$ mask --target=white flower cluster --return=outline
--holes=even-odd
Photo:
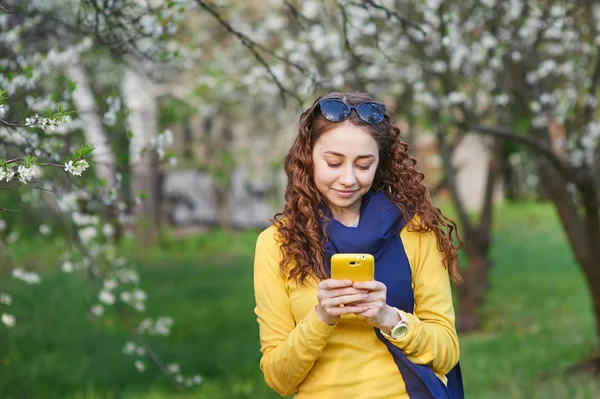
[[[26,184],[33,179],[34,173],[34,168],[32,167],[26,167],[23,165],[19,165],[18,168],[19,181],[20,181],[24,184]]]
[[[72,160],[67,163],[65,163],[65,168],[63,169],[67,172],[72,174],[76,176],[81,176],[84,171],[89,167],[89,164],[84,160],[79,160],[75,162],[74,164]]]
[[[2,292],[1,294],[0,292],[0,303],[8,306],[11,305],[12,301],[12,299],[10,295],[6,293]]]
[[[200,385],[203,381],[202,376],[198,375],[191,377],[185,377],[180,373],[181,369],[180,364],[173,362],[166,364],[166,370],[169,375],[173,375],[175,380],[179,383],[183,384],[187,387],[191,387],[195,385]],[[127,341],[122,350],[125,355],[136,355],[142,358],[147,353],[143,346],[137,345],[135,342]],[[142,360],[138,359],[134,361],[134,365],[139,372],[142,372],[146,369],[145,364]]]
[[[44,130],[49,127],[51,131],[54,130],[61,125],[62,125],[63,121],[62,119],[57,119],[44,117],[42,118],[36,113],[35,116],[26,118],[26,122],[25,125],[29,127],[39,127]]]
[[[125,291],[121,292],[120,297],[121,301],[133,307],[137,310],[141,312],[145,311],[145,301],[147,298],[146,292],[136,287],[132,292]]]
[[[0,181],[5,180],[6,182],[10,182],[13,178],[14,177],[16,172],[11,168],[6,169],[2,167],[0,167]]]
[[[27,272],[20,268],[16,268],[12,270],[12,277],[23,281],[27,283],[28,284],[39,284],[41,281],[40,277],[37,273],[33,272]]]
[[[103,121],[106,125],[111,126],[115,126],[117,119],[117,114],[121,108],[121,101],[120,97],[115,97],[109,96],[106,100],[107,106],[108,104],[108,109],[106,113],[105,113],[103,117]]]
[[[173,145],[174,140],[172,130],[167,129],[159,134],[156,139],[152,138],[151,141],[151,146],[155,147],[160,160],[164,159],[165,153],[165,148]]]
[[[8,328],[10,328],[14,326],[16,322],[16,320],[14,316],[10,314],[4,313],[3,313],[0,318],[0,319],[4,325]]]
[[[171,328],[173,324],[173,318],[166,316],[168,317],[160,317],[154,322],[149,318],[144,319],[140,324],[137,329],[140,334],[159,335],[168,336]]]
[[[4,117],[4,116],[6,113],[6,108],[4,104],[0,104],[0,118]]]

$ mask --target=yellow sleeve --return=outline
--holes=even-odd
[[[415,304],[414,314],[407,314],[409,325],[407,334],[401,338],[391,341],[403,351],[411,361],[417,364],[429,365],[437,374],[445,375],[455,366],[459,359],[459,344],[454,322],[455,318],[449,274],[442,262],[443,256],[437,245],[437,240],[434,232],[410,232],[404,228],[401,236],[411,263]],[[412,260],[409,251],[413,251]]]
[[[262,357],[260,362],[260,366],[268,385],[282,396],[286,396],[294,392],[310,371],[315,361],[324,348],[334,328],[323,323],[319,320],[314,308],[296,326],[284,280],[280,273],[279,264],[280,257],[279,246],[274,236],[276,229],[271,227],[260,234],[256,246],[254,265],[254,285],[256,305],[255,310],[259,326]]]

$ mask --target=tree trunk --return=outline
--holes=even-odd
[[[587,185],[581,185],[577,187],[582,202],[583,214],[579,209],[574,197],[565,187],[567,183],[564,178],[544,159],[539,156],[536,160],[539,167],[541,182],[548,196],[555,206],[567,237],[576,259],[581,268],[590,292],[595,321],[594,325],[597,338],[600,342],[600,220],[598,194],[597,190],[592,179]],[[600,372],[600,353],[578,366],[584,368],[591,368]]]
[[[480,327],[480,319],[478,313],[479,308],[484,301],[485,296],[489,288],[489,270],[491,269],[492,263],[488,255],[488,245],[477,241],[477,237],[473,237],[465,236],[465,248],[468,259],[468,267],[463,277],[464,281],[458,288],[459,308],[456,325],[459,332],[464,333],[476,330]]]
[[[157,107],[153,83],[132,69],[126,69],[121,88],[124,101],[129,111],[128,121],[130,130],[133,135],[130,142],[130,157],[132,197],[139,200],[135,208],[136,222],[136,239],[141,243],[154,243],[158,239],[159,217],[159,185],[157,159],[156,152],[152,150],[140,156],[140,150],[148,147],[157,135]]]
[[[96,177],[99,182],[103,181],[106,185],[100,185],[99,189],[101,196],[107,196],[110,189],[117,190],[117,197],[121,197],[120,189],[117,186],[117,176],[116,159],[110,144],[110,140],[103,127],[99,108],[94,97],[93,91],[89,83],[89,79],[84,67],[81,63],[77,62],[66,68],[67,75],[76,83],[76,87],[73,93],[73,98],[77,113],[83,124],[83,131],[86,142],[94,147],[95,149],[92,155]],[[104,207],[104,215],[106,219],[111,221],[117,232],[115,238],[119,239],[122,233],[117,218],[118,214],[116,204],[112,204]]]
[[[480,319],[477,312],[490,288],[490,273],[493,263],[489,256],[489,249],[491,245],[491,230],[493,211],[493,195],[500,172],[500,167],[503,142],[495,140],[492,146],[484,196],[483,199],[484,203],[482,209],[478,226],[464,229],[465,246],[468,262],[463,284],[458,287],[459,301],[459,311],[457,321],[457,329],[462,333],[477,330],[480,326]],[[460,201],[457,190],[452,190],[454,201]]]
[[[97,180],[104,180],[107,184],[102,190],[105,194],[109,188],[115,187],[117,182],[116,175],[116,164],[115,157],[111,148],[109,139],[103,127],[99,108],[94,97],[94,94],[90,86],[87,74],[83,66],[79,63],[75,63],[67,68],[67,74],[76,84],[76,88],[73,93],[73,99],[79,117],[83,123],[83,131],[86,142],[96,148],[92,154]]]

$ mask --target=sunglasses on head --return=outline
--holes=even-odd
[[[376,124],[381,123],[384,119],[386,111],[386,108],[384,104],[369,101],[361,103],[357,105],[350,105],[339,99],[321,99],[319,102],[320,109],[323,116],[330,121],[336,122],[340,122],[347,119],[353,109],[363,121],[369,124]]]

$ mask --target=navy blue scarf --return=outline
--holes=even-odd
[[[406,223],[397,206],[381,191],[374,193],[370,191],[362,197],[359,223],[357,227],[347,227],[329,216],[327,226],[329,240],[325,246],[325,258],[328,263],[334,253],[371,253],[375,258],[375,279],[385,284],[387,288],[387,304],[410,313],[414,311],[414,294],[412,288],[411,268],[399,234]],[[409,397],[415,399],[464,399],[464,394],[459,364],[448,375],[448,387],[441,381],[429,367],[412,363],[401,350],[383,337],[379,330],[375,328],[375,333],[391,354],[404,380]]]

